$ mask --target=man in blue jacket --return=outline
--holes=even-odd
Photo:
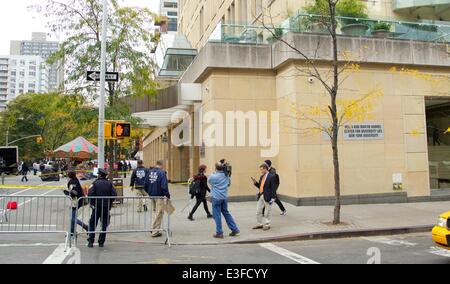
[[[230,185],[231,179],[224,172],[223,164],[218,163],[220,164],[216,164],[216,172],[209,177],[208,181],[212,187],[211,189],[213,212],[213,217],[216,224],[216,234],[212,237],[221,239],[224,237],[223,233],[221,216],[223,215],[229,228],[231,231],[230,236],[235,237],[240,235],[240,232],[232,216],[228,210],[228,189]]]
[[[164,197],[170,200],[170,195],[168,185],[168,181],[166,173],[164,170],[164,161],[158,161],[156,167],[149,171],[147,181],[146,179],[145,189],[149,196],[156,198],[151,200],[152,204],[152,229],[158,231],[153,231],[152,236],[153,238],[162,237],[161,226],[165,207],[166,201]]]
[[[144,167],[144,163],[141,159],[138,162],[138,167],[134,170],[132,174],[130,186],[132,189],[132,191],[136,191],[136,195],[139,197],[143,197],[144,198],[148,196],[146,192],[145,191],[145,185],[147,178],[148,170]],[[147,211],[147,200],[143,201],[144,200],[140,198],[138,201],[138,213],[140,213],[144,211]]]

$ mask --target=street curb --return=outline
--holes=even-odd
[[[247,240],[232,242],[235,244],[252,244],[256,243],[279,242],[304,241],[309,240],[315,240],[336,239],[343,238],[366,237],[372,236],[395,235],[405,234],[420,233],[429,232],[433,229],[434,225],[425,225],[421,226],[417,226],[394,228],[366,229],[354,230],[336,231],[320,232],[288,235],[276,237],[262,238],[261,239]]]
[[[417,226],[391,228],[367,229],[352,230],[332,231],[317,232],[287,235],[253,239],[232,241],[218,242],[185,243],[179,242],[172,242],[172,246],[196,246],[211,245],[209,246],[226,245],[251,244],[268,243],[274,243],[298,241],[319,240],[333,239],[352,238],[361,237],[380,236],[395,235],[430,232],[433,229],[434,225],[423,225]],[[157,242],[143,241],[137,241],[123,240],[123,241],[115,239],[111,241],[114,242],[147,244],[158,244]]]

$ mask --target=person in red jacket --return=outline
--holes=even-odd
[[[195,197],[197,201],[195,205],[190,213],[188,217],[189,220],[194,221],[193,215],[201,204],[203,203],[205,212],[207,213],[207,218],[211,218],[213,217],[209,210],[207,202],[206,197],[207,192],[211,192],[210,188],[208,186],[206,173],[207,167],[208,166],[202,165],[199,168],[199,173],[195,176],[193,178],[194,182],[199,183],[195,192],[192,192],[191,198],[194,199],[194,196]]]

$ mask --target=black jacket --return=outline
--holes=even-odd
[[[66,195],[72,197],[70,198],[80,199],[78,202],[78,208],[81,208],[84,204],[84,200],[80,198],[84,197],[84,193],[81,185],[78,179],[76,178],[77,179],[73,179],[69,180],[68,185],[67,184],[68,191],[64,191],[64,192]],[[70,192],[70,189],[72,189],[72,192]]]
[[[92,185],[89,190],[88,195],[90,197],[116,197],[117,193],[113,185],[110,181],[105,178],[98,178]],[[100,198],[96,199],[90,199],[90,204],[95,207],[102,208],[107,206],[110,210],[115,199],[114,198],[108,199],[110,198],[103,198],[105,199]]]
[[[265,182],[263,190],[264,200],[269,203],[272,199],[276,199],[276,191],[277,189],[276,176],[272,173],[270,171]],[[265,176],[261,176],[259,182],[255,183],[254,185],[259,189],[264,177]],[[260,197],[260,194],[258,191],[258,201]]]
[[[274,175],[274,180],[276,187],[276,191],[277,191],[280,185],[280,179],[275,168],[271,168],[270,171],[270,173]]]
[[[211,191],[208,185],[207,178],[203,173],[200,173],[192,178],[195,179],[193,180],[200,181],[200,191],[198,195],[193,195],[192,198],[195,197],[199,199],[203,199],[206,197],[206,193]]]

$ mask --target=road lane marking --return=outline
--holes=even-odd
[[[22,225],[21,223],[21,226],[26,227],[41,227],[50,228],[57,227],[57,225],[44,225],[28,224],[24,224]],[[0,227],[11,227],[11,225],[9,224],[0,224]]]
[[[55,247],[60,245],[59,243],[57,244],[51,244],[37,243],[35,244],[0,244],[0,248],[11,247]]]
[[[431,247],[428,252],[435,255],[446,257],[450,258],[450,250],[448,250],[438,247]]]
[[[33,187],[30,187],[26,189],[9,195],[7,195],[7,197],[19,195],[20,194],[28,191],[34,189]],[[37,186],[41,186],[45,184],[49,184],[47,183],[42,183]],[[5,198],[0,198],[0,202],[1,201]]]
[[[303,256],[297,254],[286,249],[282,248],[270,243],[264,243],[259,245],[264,248],[294,261],[300,264],[319,264],[319,263]]]
[[[362,237],[364,240],[375,243],[384,244],[394,246],[398,246],[413,247],[419,245],[416,243],[412,243],[404,240],[390,239],[392,238],[382,237]]]
[[[47,191],[47,192],[43,194],[33,198],[27,201],[21,202],[23,203],[18,204],[18,207],[20,207],[33,201],[37,199],[42,196],[44,196],[58,189],[53,189],[49,191]]]

